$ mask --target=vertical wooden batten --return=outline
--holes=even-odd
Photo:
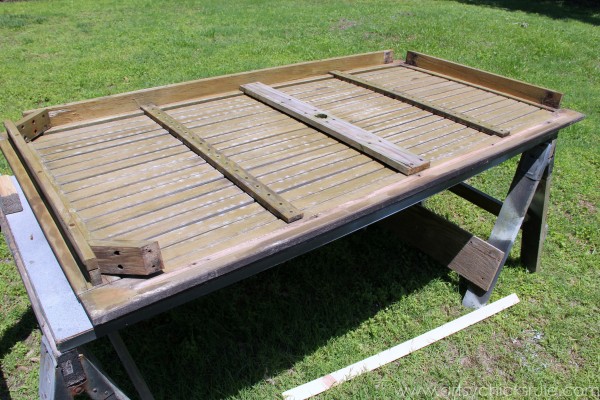
[[[237,186],[257,201],[261,205],[286,222],[290,223],[303,217],[303,213],[274,191],[262,183],[255,177],[239,165],[230,159],[206,141],[200,138],[189,129],[174,119],[170,115],[151,103],[140,108],[153,120],[180,140],[193,151]]]

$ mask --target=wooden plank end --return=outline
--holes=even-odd
[[[96,261],[100,272],[104,274],[125,275],[134,275],[147,276],[161,271],[164,267],[161,252],[158,242],[130,241],[115,241],[93,240],[90,245],[96,256]]]
[[[0,176],[0,206],[5,215],[23,211],[23,208],[19,198],[19,196],[13,183],[9,176],[5,175]]]
[[[385,50],[383,54],[384,60],[383,59],[384,64],[386,64],[393,63],[394,59],[394,54],[393,50]]]
[[[41,135],[51,127],[50,117],[48,111],[45,109],[41,109],[27,115],[15,123],[16,126],[19,132],[24,138],[28,142],[33,140]]]

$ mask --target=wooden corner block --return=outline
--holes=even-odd
[[[384,51],[384,64],[388,64],[393,62],[394,60],[394,54],[393,50],[388,50]]]
[[[47,130],[51,127],[50,117],[48,112],[46,109],[42,109],[27,115],[20,120],[15,123],[19,132],[21,133],[27,142],[31,141],[41,135]]]
[[[164,267],[161,252],[158,242],[132,241],[113,241],[95,240],[89,243],[96,257],[98,267],[101,273],[105,274],[128,275],[139,275],[146,276],[161,271]]]
[[[5,214],[10,214],[23,211],[23,208],[19,198],[19,196],[14,185],[9,176],[4,175],[0,177],[0,206]]]

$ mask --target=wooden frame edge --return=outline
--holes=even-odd
[[[71,211],[68,201],[63,196],[45,167],[43,163],[25,141],[15,124],[8,119],[4,124],[8,134],[8,138],[24,167],[35,182],[45,201],[49,206],[70,243],[80,260],[86,267],[92,283],[97,286],[102,283],[95,256],[88,242],[90,236],[85,226],[78,216]]]
[[[42,199],[29,174],[22,164],[18,156],[9,141],[7,132],[0,132],[0,148],[13,172],[21,188],[26,196],[35,215],[39,223],[71,286],[76,294],[82,293],[90,289],[91,285],[84,275],[82,270],[84,267],[79,265],[63,236],[58,225],[49,211]]]
[[[95,119],[114,114],[116,109],[120,113],[127,113],[139,110],[139,104],[146,104],[153,103],[159,106],[184,100],[236,90],[242,84],[260,81],[270,84],[298,79],[315,75],[324,74],[333,69],[345,70],[378,65],[393,62],[393,50],[388,50],[380,51],[299,63],[207,78],[151,88],[76,102],[66,104],[47,107],[52,125],[56,126],[88,119]],[[31,110],[24,113],[28,114],[39,110]]]
[[[533,103],[538,106],[548,107],[553,110],[560,108],[560,104],[563,94],[553,90],[527,83],[522,81],[474,68],[461,64],[413,51],[407,51],[405,66],[418,68],[427,72],[433,72],[439,74],[444,77],[470,83],[488,89],[515,97],[519,100],[524,100]]]

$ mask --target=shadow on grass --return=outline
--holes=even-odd
[[[453,0],[461,3],[475,5],[506,9],[512,11],[521,11],[543,15],[556,19],[573,19],[594,25],[600,25],[600,2],[597,0],[550,0],[534,1],[512,0]]]
[[[6,354],[10,352],[11,349],[15,344],[26,340],[37,327],[37,322],[35,316],[31,307],[28,307],[27,311],[23,314],[17,323],[9,327],[4,333],[0,339],[0,360],[4,358]],[[6,379],[0,368],[0,400],[7,400],[11,399]]]
[[[450,279],[446,268],[435,264],[425,255],[389,239],[388,232],[375,225],[279,266],[151,319],[135,325],[122,332],[123,337],[157,399],[183,398],[187,399],[222,398],[239,395],[251,387],[285,371],[329,341],[350,331],[385,307],[418,290],[434,279]],[[115,364],[115,355],[107,353],[108,341],[102,341],[92,347],[104,366]],[[120,366],[108,371],[127,393],[134,394]]]

